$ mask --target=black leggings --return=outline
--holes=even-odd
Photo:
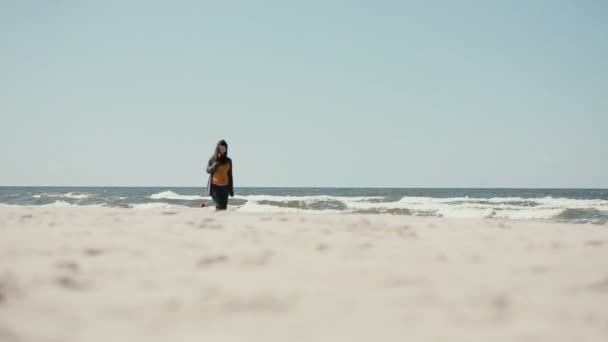
[[[225,186],[211,185],[211,196],[216,206],[217,211],[218,210],[226,210],[227,208],[228,201],[229,195],[229,187]]]

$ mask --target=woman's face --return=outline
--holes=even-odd
[[[219,152],[221,155],[225,155],[226,153],[226,146],[220,145],[219,148]]]

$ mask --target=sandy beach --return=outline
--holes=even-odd
[[[66,342],[149,341],[408,341],[605,341],[608,337],[608,228],[604,225],[580,225],[519,221],[428,218],[384,215],[326,214],[275,214],[228,212],[217,213],[209,209],[151,210],[88,208],[1,207],[0,212],[0,342],[59,341]]]

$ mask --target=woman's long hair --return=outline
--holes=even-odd
[[[228,145],[226,141],[222,139],[217,143],[214,154],[212,157],[212,163],[218,161],[222,164],[223,164],[227,161],[228,151]],[[225,146],[226,148],[226,152],[222,155],[220,155],[220,146]]]

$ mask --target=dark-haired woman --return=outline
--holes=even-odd
[[[216,206],[216,210],[223,210],[227,209],[228,197],[234,197],[233,182],[233,175],[232,161],[228,156],[228,145],[225,140],[220,140],[217,144],[213,155],[208,162],[206,170],[209,175],[207,194],[211,196]]]

